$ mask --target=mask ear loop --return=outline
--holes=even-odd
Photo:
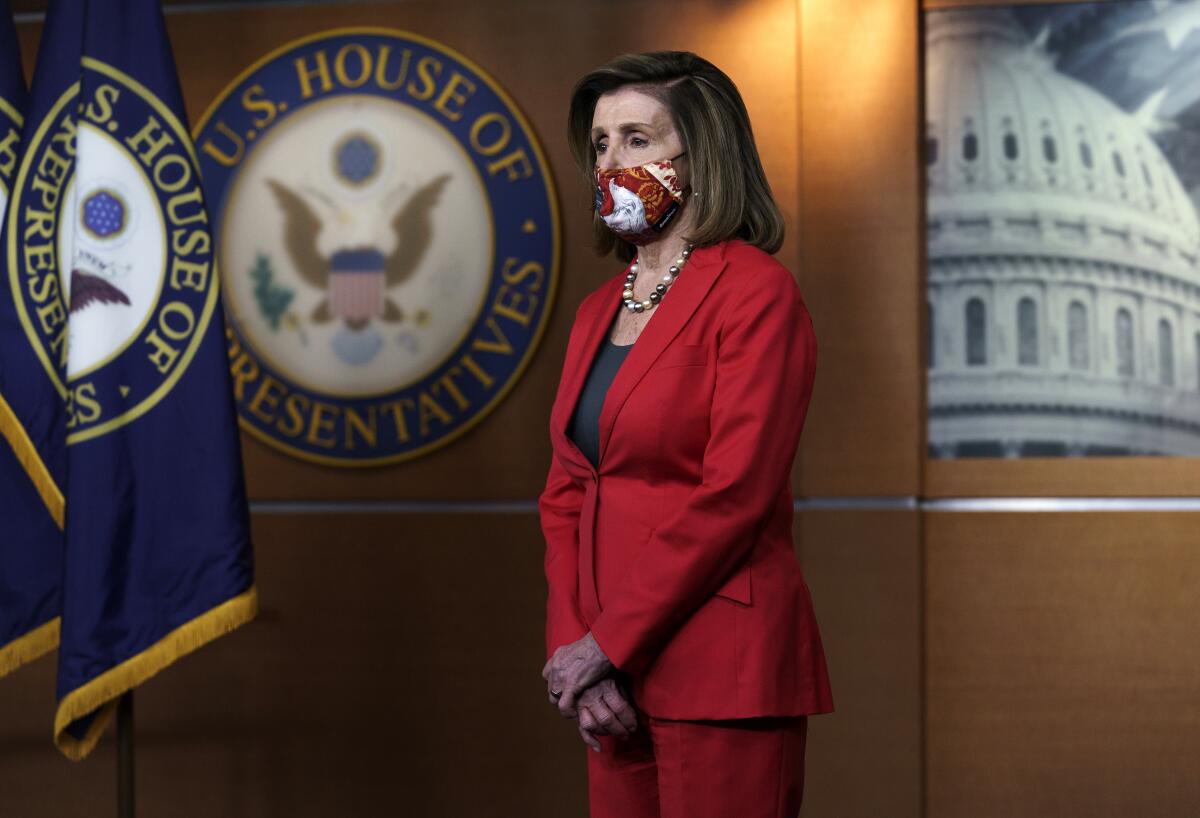
[[[686,155],[689,151],[685,150],[673,158],[672,156],[668,161],[673,162],[682,157]],[[688,194],[692,189],[691,185],[689,185],[683,189],[683,197],[685,201],[688,198]],[[700,194],[694,194],[698,196]]]

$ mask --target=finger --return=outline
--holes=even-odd
[[[602,748],[600,743],[596,737],[589,732],[581,728],[579,729],[580,735],[585,744],[595,752],[601,752]]]
[[[573,686],[567,686],[562,690],[562,694],[558,702],[558,706],[560,713],[565,717],[574,718],[576,714],[576,700],[580,689]]]
[[[637,729],[637,719],[635,710],[621,694],[615,691],[610,691],[603,694],[603,701],[619,722],[627,731],[632,732]]]
[[[542,670],[542,679],[549,681],[550,670],[554,660],[552,655],[551,658],[547,660]]]
[[[578,709],[578,719],[579,729],[594,733],[598,732],[600,726],[598,721],[590,707],[580,705]]]
[[[597,697],[596,701],[589,703],[588,707],[593,717],[600,725],[605,733],[627,739],[629,733],[628,729],[616,716],[601,697]]]

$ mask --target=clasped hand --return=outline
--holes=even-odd
[[[546,680],[550,701],[565,718],[578,719],[578,727],[582,740],[597,753],[601,748],[596,736],[605,735],[628,736],[636,727],[636,714],[611,674],[613,666],[590,633],[575,642],[558,648],[543,668],[542,676]]]

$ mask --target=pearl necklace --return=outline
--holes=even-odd
[[[661,302],[667,291],[674,282],[692,252],[693,245],[688,245],[669,268],[668,272],[662,276],[662,281],[656,285],[655,290],[651,292],[648,299],[643,301],[634,300],[634,285],[639,269],[637,258],[634,259],[626,278],[626,282],[622,295],[622,301],[624,305],[630,312],[639,313],[651,310]]]

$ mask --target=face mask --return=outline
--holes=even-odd
[[[685,194],[672,162],[684,155],[686,151],[671,159],[649,163],[636,167],[617,170],[596,170],[595,208],[608,227],[621,238],[636,245],[642,245],[655,240],[674,218],[682,206]]]

